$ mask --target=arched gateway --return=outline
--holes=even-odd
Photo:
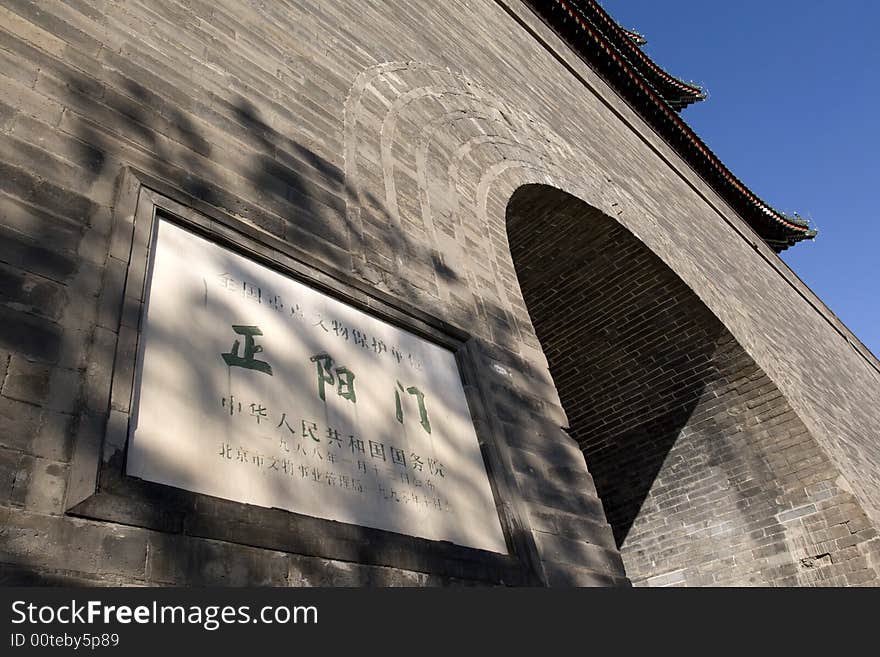
[[[0,563],[2,583],[354,585],[872,585],[880,581],[880,363],[780,260],[777,253],[815,235],[805,221],[774,211],[730,172],[677,114],[705,93],[665,72],[641,51],[642,36],[622,28],[593,0],[351,3],[84,2],[41,5],[13,1],[0,8]]]
[[[780,390],[700,298],[659,257],[612,218],[565,192],[543,185],[525,185],[512,194],[507,213],[510,246],[524,300],[568,418],[568,431],[580,446],[630,579],[638,585],[810,585],[847,572],[846,561],[864,559],[870,551],[870,536],[849,530],[865,526],[869,521],[839,480],[837,471]]]

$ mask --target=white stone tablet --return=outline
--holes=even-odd
[[[127,462],[127,475],[221,498],[507,554],[503,533],[453,353],[170,223],[159,219],[150,271]]]

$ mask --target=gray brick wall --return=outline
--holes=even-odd
[[[82,0],[54,3],[0,1],[0,464],[0,569],[9,581],[145,583],[448,583],[448,578],[318,559],[71,517],[63,513],[74,443],[102,439],[113,355],[120,328],[100,301],[120,285],[121,247],[111,241],[114,207],[124,167],[138,168],[201,203],[295,246],[310,258],[473,333],[484,376],[481,382],[490,410],[550,584],[625,584],[622,564],[593,482],[575,442],[559,428],[568,424],[521,295],[505,232],[508,199],[524,183],[542,183],[564,190],[619,221],[688,285],[780,392],[839,476],[838,484],[876,528],[880,513],[880,415],[874,402],[880,379],[877,362],[724,204],[595,76],[517,2],[169,2]],[[808,551],[818,572],[824,569],[822,554]],[[809,513],[790,522],[806,526]],[[829,504],[809,496],[804,504]]]

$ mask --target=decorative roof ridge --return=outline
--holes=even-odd
[[[635,30],[631,30],[619,25],[621,29],[636,45],[641,46],[647,45],[648,42],[645,36]]]
[[[589,5],[612,31],[624,37],[621,41],[627,44],[632,53],[638,58],[640,62],[669,83],[680,88],[684,91],[695,96],[700,96],[701,101],[705,97],[705,93],[701,87],[695,84],[684,81],[670,74],[657,64],[635,44],[630,36],[631,32],[620,26],[602,7],[596,0],[581,0]],[[569,0],[557,0],[564,5],[570,5]]]
[[[679,115],[670,104],[644,77],[617,48],[600,29],[572,8],[567,0],[556,0],[557,4],[575,21],[582,32],[587,34],[592,40],[628,79],[623,88],[616,86],[619,93],[631,93],[630,86],[649,99],[662,114],[659,118],[635,107],[639,113],[659,130],[670,122],[676,130],[670,135],[684,140],[684,151],[673,142],[669,144],[695,169],[707,168],[707,182],[712,186],[711,177],[721,182],[721,189],[715,189],[736,208],[740,203],[745,211],[751,207],[752,219],[746,214],[742,215],[769,245],[780,251],[801,240],[812,238],[818,233],[810,228],[807,221],[796,215],[792,217],[777,211],[763,201],[730,171]],[[772,225],[778,226],[777,231],[769,233],[758,228],[752,221],[762,221],[761,217]],[[729,197],[723,191],[726,186],[735,196]],[[587,55],[570,42],[583,58]],[[670,134],[659,133],[669,141]]]

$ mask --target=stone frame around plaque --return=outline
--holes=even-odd
[[[514,480],[513,469],[486,409],[487,390],[476,373],[479,345],[468,333],[336,270],[295,245],[279,239],[143,173],[127,167],[121,175],[95,339],[102,341],[101,362],[92,363],[93,376],[103,377],[104,398],[82,412],[75,442],[65,509],[69,515],[136,526],[184,536],[225,541],[308,556],[397,568],[490,584],[534,585],[542,583],[540,560]],[[157,216],[197,234],[454,352],[509,555],[360,526],[227,500],[126,476],[125,462],[148,266]]]

